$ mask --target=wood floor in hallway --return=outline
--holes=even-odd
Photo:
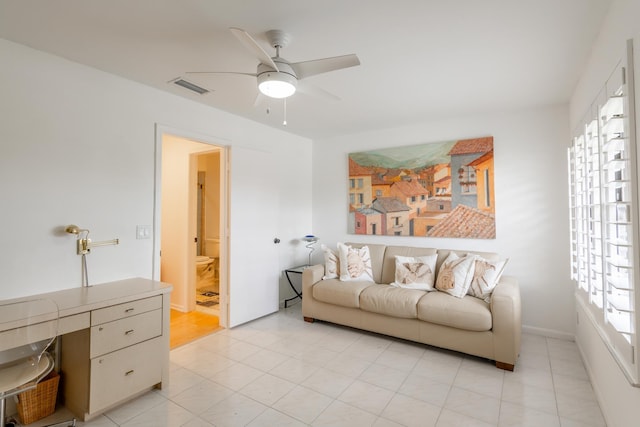
[[[219,324],[219,319],[217,316],[196,311],[185,313],[175,310],[171,310],[170,317],[170,348],[173,349],[183,345],[203,336],[208,335],[216,331],[224,329]]]

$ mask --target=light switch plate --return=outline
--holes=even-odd
[[[149,239],[151,236],[151,226],[149,225],[138,225],[136,228],[136,239]]]

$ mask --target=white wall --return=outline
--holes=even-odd
[[[280,271],[295,262],[300,251],[290,242],[307,233],[311,224],[311,141],[231,115],[191,101],[17,44],[0,39],[0,216],[3,226],[0,235],[0,299],[15,297],[81,286],[80,257],[76,255],[74,237],[63,232],[64,226],[74,223],[90,229],[93,241],[120,238],[121,245],[97,248],[88,256],[89,280],[95,284],[130,277],[152,277],[152,240],[135,240],[136,226],[153,224],[155,124],[159,124],[197,134],[208,135],[226,145],[270,150],[277,160],[273,165],[278,179],[274,184],[280,193],[278,233],[284,243],[278,249]]]
[[[572,287],[569,279],[566,152],[569,138],[567,106],[555,106],[523,111],[490,113],[445,120],[434,120],[408,127],[381,130],[313,142],[313,231],[326,245],[335,247],[336,241],[356,241],[429,247],[493,251],[510,258],[505,274],[517,276],[520,284],[523,304],[523,322],[526,330],[562,337],[570,337],[574,334]],[[360,236],[347,234],[348,193],[347,188],[347,155],[351,152],[483,136],[494,135],[494,152],[497,238],[493,240],[443,239],[418,237]],[[320,261],[322,257],[318,253],[315,261]]]
[[[615,0],[604,23],[600,34],[593,47],[591,55],[570,102],[571,129],[575,128],[595,98],[619,60],[623,57],[626,47],[626,40],[634,39],[634,60],[636,91],[636,128],[640,129],[640,74],[640,0]],[[615,427],[624,427],[638,424],[640,417],[640,389],[630,386],[617,364],[584,313],[580,313],[581,322],[577,330],[576,339],[586,364],[594,390],[597,396],[608,426]]]

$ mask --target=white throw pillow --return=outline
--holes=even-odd
[[[323,276],[323,280],[338,278],[339,276],[339,259],[337,253],[332,250],[325,245],[321,243],[321,248],[323,252],[324,256],[325,264],[325,275]]]
[[[469,254],[461,258],[452,251],[440,267],[436,282],[436,289],[448,293],[453,296],[460,298],[465,296],[471,284],[474,272],[476,256]]]
[[[395,265],[395,281],[390,285],[410,289],[415,289],[429,291],[434,291],[435,274],[435,270],[437,258],[437,254],[432,254],[434,255],[415,257],[396,256]]]
[[[486,302],[490,302],[491,295],[501,276],[509,259],[505,259],[496,261],[490,261],[478,256],[475,261],[475,268],[471,284],[468,290],[468,294],[486,301]]]
[[[339,242],[337,243],[340,266],[339,277],[341,281],[353,281],[357,280],[366,281],[374,281],[373,277],[371,261],[369,249],[366,245],[361,248],[354,248]]]

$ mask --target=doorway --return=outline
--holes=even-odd
[[[173,132],[161,132],[157,139],[156,182],[160,187],[156,192],[156,220],[155,229],[160,231],[154,245],[160,255],[154,266],[155,277],[162,281],[172,284],[170,339],[172,348],[213,332],[227,325],[227,314],[226,305],[228,288],[226,280],[227,252],[225,230],[226,213],[227,181],[224,173],[226,169],[227,149],[205,138],[181,135]]]

